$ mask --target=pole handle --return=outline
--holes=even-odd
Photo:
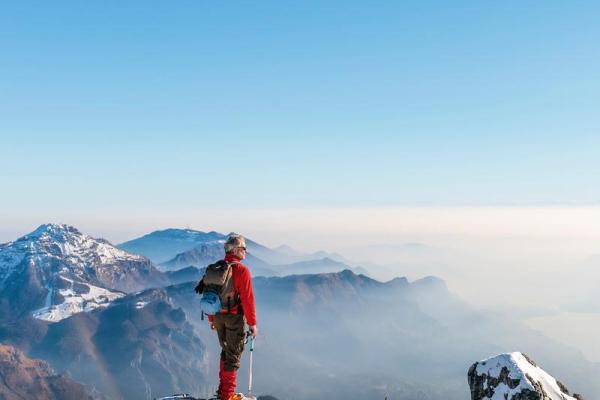
[[[250,351],[253,351],[254,349],[254,336],[253,336],[251,331],[247,331],[246,334],[246,336],[245,343],[249,343],[250,345]]]

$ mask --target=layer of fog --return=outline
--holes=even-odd
[[[385,281],[397,276],[407,276],[410,280],[433,274],[444,279],[452,291],[477,308],[505,314],[522,320],[532,327],[561,342],[581,349],[588,359],[600,362],[600,350],[596,337],[600,330],[600,297],[597,293],[600,282],[600,257],[594,256],[600,249],[600,241],[572,238],[521,237],[492,238],[470,237],[419,237],[420,241],[409,241],[380,245],[354,246],[335,250],[364,267],[376,278]]]
[[[269,282],[262,278],[255,281],[258,315],[261,332],[254,356],[255,389],[263,393],[270,393],[282,398],[303,400],[320,397],[356,399],[374,398],[448,400],[463,399],[469,396],[466,374],[471,363],[498,353],[516,350],[524,351],[549,371],[561,379],[571,390],[584,393],[593,398],[600,394],[600,385],[594,378],[600,370],[584,360],[578,351],[567,346],[562,346],[534,331],[508,316],[475,311],[458,298],[433,287],[422,287],[417,293],[397,283],[387,287],[351,286],[338,281],[320,284],[314,278],[300,285],[285,285],[279,277]],[[218,355],[215,338],[197,312],[197,302],[189,286],[182,289],[177,302],[185,308],[189,319],[208,345],[209,358],[215,366]],[[240,372],[240,386],[245,389],[248,361],[246,352]]]
[[[430,237],[415,241],[376,245],[357,246],[333,249],[345,257],[367,267],[376,279],[387,280],[400,275],[413,279],[429,275],[436,275],[446,280],[452,290],[475,305],[488,306],[508,305],[552,309],[558,308],[584,296],[587,289],[592,289],[596,287],[600,273],[590,265],[594,253],[600,244],[564,239],[530,238],[520,238]]]
[[[52,221],[47,221],[47,215],[0,215],[4,241],[11,240],[45,222],[69,223],[94,236],[107,238],[116,244],[155,230],[170,227],[187,227],[203,231],[240,232],[260,243],[273,247],[285,244],[308,254],[319,250],[338,253],[356,266],[366,267],[374,278],[385,280],[397,276],[407,276],[410,280],[431,274],[443,278],[452,291],[476,307],[490,309],[526,320],[549,336],[583,349],[589,359],[599,360],[593,341],[583,339],[574,329],[600,332],[600,323],[595,316],[600,312],[600,297],[597,290],[600,283],[600,237],[600,207],[500,207],[412,208],[278,209],[178,209],[168,207],[158,210],[94,210],[93,214],[88,210],[56,212]],[[547,317],[550,322],[540,322],[540,317]],[[578,326],[572,326],[575,317]]]

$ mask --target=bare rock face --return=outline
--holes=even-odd
[[[19,400],[26,399],[49,400],[92,400],[96,398],[87,392],[84,386],[66,376],[56,375],[46,362],[28,358],[23,353],[8,345],[0,345],[0,398],[4,400]]]
[[[468,371],[468,378],[471,394],[471,400],[584,400],[582,396],[576,393],[571,395],[565,386],[538,366],[527,356],[518,352],[499,355],[473,364]]]

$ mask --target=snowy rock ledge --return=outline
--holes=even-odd
[[[471,394],[471,400],[584,400],[582,396],[578,394],[571,395],[566,387],[538,366],[527,356],[519,352],[514,352],[499,355],[492,358],[474,363],[468,371],[468,378]]]

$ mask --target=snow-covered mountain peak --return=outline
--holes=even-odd
[[[478,362],[472,365],[469,371],[469,382],[473,399],[482,400],[518,399],[577,400],[581,398],[578,394],[571,395],[565,386],[541,368],[527,356],[519,352],[513,352],[498,355],[489,359]]]
[[[33,238],[44,236],[51,237],[58,240],[66,238],[69,235],[81,235],[81,232],[74,227],[66,224],[59,224],[50,223],[46,224],[43,224],[33,231],[24,237]]]
[[[140,261],[145,260],[142,256],[131,254],[112,246],[109,242],[103,239],[96,239],[82,233],[74,227],[64,224],[43,224],[32,232],[12,242],[0,246],[0,270],[2,266],[2,252],[21,253],[25,256],[33,256],[40,260],[40,258],[61,258],[66,257],[74,264],[88,262],[91,257],[104,264],[124,260],[131,261],[135,260]]]
[[[33,310],[33,315],[38,318],[50,321],[57,321],[75,313],[105,306],[111,301],[122,296],[122,292],[129,292],[166,283],[166,277],[155,268],[147,258],[118,249],[104,239],[96,239],[81,232],[72,226],[55,224],[44,224],[32,232],[12,242],[0,245],[0,292],[16,291],[24,295],[18,288],[23,284],[29,285],[28,290],[35,287],[30,296],[43,296],[44,300],[32,300],[27,302],[32,306],[36,304],[38,308]]]

